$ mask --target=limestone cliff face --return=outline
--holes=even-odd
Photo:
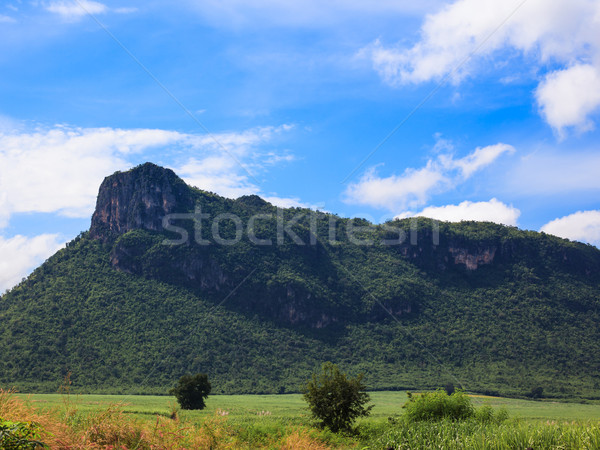
[[[449,245],[437,247],[431,244],[427,246],[405,246],[401,247],[401,254],[406,257],[413,260],[418,264],[424,266],[435,266],[439,270],[443,271],[448,269],[453,266],[463,266],[468,271],[476,271],[480,266],[492,264],[495,260],[498,252],[498,247],[493,245],[483,246],[476,248],[471,248],[463,243]]]
[[[468,271],[476,271],[480,266],[493,264],[496,260],[511,260],[513,251],[510,246],[504,245],[498,240],[479,242],[457,237],[450,237],[442,233],[434,238],[432,230],[426,229],[412,236],[411,239],[399,246],[399,251],[402,256],[413,261],[419,266],[438,271],[445,271],[454,267],[462,267]]]
[[[90,233],[91,238],[105,241],[134,229],[144,229],[156,231],[162,231],[162,220],[165,215],[178,211],[186,211],[194,207],[189,189],[181,179],[173,172],[150,163],[146,163],[127,172],[118,172],[106,178],[100,188],[95,211],[92,218]]]
[[[480,248],[473,252],[466,248],[456,248],[450,247],[448,250],[454,260],[454,264],[464,264],[467,270],[476,270],[480,265],[491,264],[494,260],[496,252],[496,247]]]

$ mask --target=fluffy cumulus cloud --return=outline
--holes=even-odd
[[[516,226],[520,215],[520,210],[504,203],[493,197],[490,201],[482,202],[478,202],[464,201],[457,205],[433,206],[428,207],[419,212],[406,212],[397,216],[397,218],[418,217],[426,217],[442,221],[456,222],[465,221],[487,221],[512,226]]]
[[[0,293],[14,286],[37,266],[63,246],[64,244],[57,235],[44,234],[32,238],[28,238],[23,236],[18,235],[7,239],[0,236]]]
[[[563,238],[585,242],[592,244],[600,248],[600,210],[591,210],[589,211],[580,211],[564,217],[555,219],[542,227],[540,231],[555,235]]]
[[[594,128],[589,116],[600,106],[600,70],[590,64],[577,64],[565,69],[550,73],[540,85],[536,92],[536,97],[542,113],[548,123],[556,129],[562,135],[566,127],[576,127],[582,130]]]
[[[178,139],[178,133],[168,131],[143,129],[137,130],[124,130],[107,128],[89,129],[62,127],[48,128],[31,132],[0,134],[0,192],[4,192],[4,214],[27,212],[58,212],[69,217],[88,217],[93,208],[98,187],[104,176],[118,170],[127,169],[130,165],[131,156],[152,147],[168,145]]]
[[[364,205],[391,210],[396,210],[425,203],[433,191],[441,186],[449,183],[448,179],[441,170],[430,161],[426,167],[419,169],[407,168],[402,175],[394,175],[387,177],[379,177],[376,168],[369,169],[358,182],[349,185],[345,193],[345,199],[347,203]]]
[[[118,170],[125,170],[148,159],[153,159],[153,152],[160,150],[161,157],[168,155],[183,161],[173,169],[179,172],[190,182],[202,188],[233,197],[258,191],[251,174],[259,172],[267,165],[272,165],[273,151],[261,151],[261,145],[266,144],[274,135],[289,130],[289,126],[257,128],[238,133],[226,133],[207,135],[195,135],[166,130],[150,129],[75,128],[64,126],[32,131],[0,131],[0,226],[5,225],[12,214],[32,212],[58,213],[64,216],[86,218],[93,210],[98,187],[105,176]],[[261,163],[265,154],[268,163]]]
[[[364,205],[388,210],[393,212],[418,207],[426,203],[432,195],[451,188],[469,179],[476,172],[491,164],[503,154],[511,154],[516,150],[510,145],[500,143],[495,145],[475,149],[472,153],[462,158],[457,158],[451,153],[441,153],[434,159],[430,159],[424,167],[418,169],[408,168],[400,175],[395,175],[384,177],[379,176],[376,168],[369,169],[358,182],[350,184],[344,193],[344,199],[347,203]]]
[[[589,125],[590,115],[600,107],[600,97],[592,90],[600,78],[600,35],[597,31],[600,24],[600,3],[596,0],[558,0],[550,2],[543,0],[511,1],[489,0],[458,0],[445,6],[435,14],[427,15],[422,27],[419,41],[411,47],[385,46],[378,40],[365,50],[371,57],[374,67],[387,83],[394,85],[449,78],[456,83],[466,76],[476,72],[480,62],[488,63],[495,52],[506,50],[518,51],[543,72],[545,67],[552,67],[543,77],[536,93],[537,104],[548,123],[560,131],[565,127]]]

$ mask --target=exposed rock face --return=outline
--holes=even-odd
[[[507,258],[511,258],[511,251],[508,247],[504,249],[491,243],[480,245],[474,245],[468,242],[459,240],[450,240],[443,238],[437,244],[433,242],[429,234],[424,233],[417,245],[407,244],[400,246],[400,253],[420,265],[432,268],[435,267],[439,270],[446,270],[453,266],[457,266],[464,265],[465,269],[469,271],[475,271],[482,265],[492,264],[499,255]]]
[[[454,260],[454,264],[464,264],[467,270],[476,270],[480,264],[491,264],[495,258],[496,248],[492,247],[493,248],[478,249],[477,252],[471,252],[465,248],[455,248],[451,247],[448,249]]]
[[[156,231],[162,230],[162,220],[165,215],[178,211],[187,211],[194,207],[189,189],[181,179],[173,172],[150,163],[146,163],[127,172],[118,172],[106,178],[100,188],[95,211],[93,215],[90,231],[90,236],[95,239],[107,240],[114,236],[123,234],[134,229],[144,229]]]

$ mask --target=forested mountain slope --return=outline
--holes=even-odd
[[[548,396],[600,397],[600,251],[594,247],[494,223],[436,223],[427,219],[397,221],[375,226],[361,219],[352,220],[304,209],[278,209],[254,195],[231,200],[188,186],[172,172],[149,163],[106,178],[101,186],[91,228],[49,259],[19,286],[0,297],[0,387],[15,386],[23,391],[56,391],[66,373],[72,372],[73,388],[82,392],[164,393],[184,372],[207,372],[216,393],[297,392],[312,370],[327,359],[352,372],[365,371],[367,384],[374,389],[436,387],[452,381],[474,391],[523,395],[540,386]]]

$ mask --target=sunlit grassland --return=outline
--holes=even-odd
[[[207,401],[207,409],[200,411],[179,411],[179,417],[184,420],[194,422],[220,414],[232,421],[251,421],[255,420],[270,421],[276,420],[291,423],[305,424],[310,422],[306,405],[300,394],[286,394],[282,395],[210,395]],[[16,394],[22,399],[39,409],[59,409],[70,408],[82,413],[91,412],[111,406],[117,406],[125,413],[140,417],[151,418],[156,415],[168,416],[177,405],[174,397],[166,396],[84,395],[42,394]],[[471,397],[475,406],[487,404],[493,407],[505,407],[511,418],[519,418],[529,420],[552,420],[567,421],[600,420],[600,403],[588,404],[522,400],[475,395]],[[401,414],[403,405],[407,400],[406,392],[370,392],[371,402],[374,406],[370,418],[362,419],[362,422],[377,421]]]
[[[478,396],[472,396],[472,403],[478,408],[485,404],[508,411],[510,418],[499,423],[473,420],[430,422],[410,422],[403,414],[402,406],[408,399],[406,392],[371,392],[373,407],[371,416],[360,420],[354,434],[339,435],[315,428],[301,395],[213,395],[208,398],[206,409],[201,411],[180,411],[173,397],[162,396],[86,395],[41,394],[4,394],[0,393],[0,417],[38,423],[48,432],[42,436],[54,448],[103,448],[107,447],[147,449],[156,448],[199,448],[232,449],[239,448],[313,450],[339,448],[379,449],[383,448],[406,449],[435,448],[460,449],[506,449],[510,448],[579,449],[600,449],[600,404],[561,403]],[[17,403],[9,401],[12,395]]]

